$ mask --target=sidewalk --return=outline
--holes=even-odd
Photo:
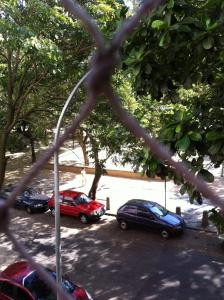
[[[175,212],[177,207],[181,208],[182,215],[185,219],[187,226],[197,229],[202,229],[201,224],[202,214],[204,210],[208,210],[215,206],[207,199],[203,199],[203,204],[201,205],[195,203],[191,205],[186,194],[181,196],[179,192],[180,187],[176,185],[171,181],[168,181],[166,185],[166,204],[165,201],[165,185],[163,181],[150,179],[146,180],[128,179],[117,177],[102,176],[100,180],[97,192],[97,199],[106,205],[106,198],[110,197],[110,209],[107,213],[116,214],[118,208],[130,199],[139,198],[154,201],[164,206],[169,210]],[[94,175],[86,174],[84,179],[83,174],[78,174],[67,172],[60,172],[60,189],[75,189],[88,194],[93,180]],[[51,196],[54,184],[53,179],[53,171],[44,169],[40,171],[40,172],[31,184],[38,186],[41,190]],[[20,178],[29,168],[29,164],[19,157],[15,158],[15,162],[12,158],[12,164],[7,173],[7,179],[9,183],[15,183],[16,178]],[[62,149],[63,150],[59,157],[60,164],[75,165],[84,165],[80,158],[77,160],[78,155],[74,155],[74,152],[70,150]],[[224,200],[224,177],[220,177],[221,168],[211,170],[215,177],[215,181],[210,185],[219,195]],[[115,165],[110,161],[106,167],[112,169],[131,170],[130,166],[121,167]],[[216,232],[215,226],[210,225],[205,229]],[[80,156],[81,158],[81,153],[77,152]],[[17,166],[16,162],[20,164]]]
[[[172,181],[168,181],[166,185],[166,204],[165,201],[165,185],[163,181],[157,180],[140,180],[120,178],[116,177],[102,176],[99,185],[97,192],[97,199],[102,199],[103,204],[108,196],[110,199],[110,209],[107,213],[116,214],[118,208],[127,201],[134,198],[140,198],[154,201],[164,206],[169,210],[175,212],[177,206],[181,208],[182,215],[185,219],[188,226],[193,228],[205,230],[201,226],[202,215],[204,210],[209,210],[214,207],[208,199],[203,199],[203,204],[201,205],[196,203],[190,204],[188,197],[186,194],[182,196],[179,192],[180,186],[175,185]],[[82,153],[79,147],[75,148],[76,156],[75,158],[71,150],[65,148],[63,153],[59,157],[60,163],[63,164],[74,165],[82,163]],[[215,181],[210,185],[219,195],[224,200],[224,177],[221,177],[221,167],[219,168],[209,170],[215,177]],[[66,186],[70,188],[78,189],[88,194],[93,179],[93,175],[86,174],[86,182],[84,186],[80,187],[80,182],[78,185],[75,181],[66,183]],[[106,168],[113,169],[126,170],[130,171],[132,170],[131,166],[127,165],[125,167],[119,166],[115,166],[112,159],[107,161]],[[216,228],[212,225],[210,225],[205,229],[217,232]],[[105,156],[103,152],[100,155]]]
[[[177,206],[181,208],[181,215],[184,217],[188,227],[195,229],[207,230],[209,231],[216,232],[216,228],[210,224],[207,228],[202,228],[201,225],[203,211],[207,210],[207,211],[214,207],[208,199],[203,199],[203,204],[201,205],[195,203],[191,205],[186,194],[182,196],[178,193],[180,187],[175,185],[171,180],[166,183],[166,205],[165,202],[165,185],[163,181],[155,180],[139,180],[120,178],[116,177],[102,176],[97,192],[97,199],[106,205],[106,198],[109,197],[110,201],[110,209],[106,212],[115,216],[118,208],[130,199],[144,199],[154,201],[166,207],[169,211],[175,212]],[[87,194],[91,186],[93,178],[93,175],[85,174],[86,180],[84,186],[82,179],[78,174],[74,180],[68,180],[66,184],[60,186],[60,189],[77,189]],[[220,196],[220,197],[224,198],[224,178],[220,177],[217,177],[211,187],[215,189]]]

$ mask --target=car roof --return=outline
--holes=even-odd
[[[62,195],[65,194],[69,195],[68,194],[71,196],[77,196],[82,194],[86,194],[85,193],[77,191],[71,190],[62,190],[64,191],[60,191],[61,196]]]
[[[152,207],[156,205],[156,202],[151,201],[147,200],[139,199],[132,199],[128,201],[125,205],[134,205],[139,206]]]

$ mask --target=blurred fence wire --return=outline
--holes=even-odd
[[[61,4],[69,13],[73,18],[81,20],[85,28],[91,35],[95,43],[96,49],[90,66],[91,72],[87,82],[88,92],[87,99],[80,109],[79,114],[73,119],[71,124],[53,146],[47,150],[43,156],[36,162],[21,180],[6,202],[0,203],[0,231],[5,234],[12,243],[21,256],[28,260],[31,266],[36,269],[39,274],[53,290],[55,294],[60,295],[60,298],[65,300],[72,299],[56,283],[32,257],[26,250],[24,246],[19,242],[10,230],[10,223],[9,210],[13,205],[17,196],[22,192],[24,188],[49,160],[71,134],[75,132],[79,125],[89,114],[94,108],[97,102],[97,99],[100,94],[104,94],[117,115],[120,122],[130,130],[137,138],[142,139],[147,147],[162,161],[171,166],[202,193],[204,197],[208,198],[214,206],[223,207],[222,201],[216,193],[200,178],[195,176],[183,163],[173,160],[170,152],[139,125],[135,118],[128,114],[122,106],[120,100],[113,90],[111,81],[111,77],[120,60],[119,51],[122,44],[128,36],[138,24],[141,18],[159,5],[161,0],[145,0],[135,15],[126,20],[115,34],[109,46],[106,46],[106,42],[102,34],[99,30],[95,22],[78,3],[72,0],[60,0]]]

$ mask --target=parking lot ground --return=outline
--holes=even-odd
[[[164,240],[158,234],[145,230],[135,228],[125,231],[119,229],[115,218],[104,216],[99,222],[85,225],[81,224],[78,220],[71,217],[63,216],[61,220],[62,250],[63,273],[68,275],[73,281],[84,287],[93,295],[95,300],[118,300],[122,299],[133,300],[165,299],[168,297],[172,299],[222,299],[224,295],[224,250],[220,242],[214,234],[189,230],[180,237]],[[49,213],[28,215],[25,211],[12,209],[10,227],[19,241],[23,243],[28,251],[33,255],[38,262],[54,268],[55,264],[54,243],[54,219]],[[1,268],[19,259],[17,253],[13,250],[10,242],[2,235],[0,239],[0,262]]]

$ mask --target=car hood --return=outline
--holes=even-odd
[[[160,219],[161,220],[168,224],[172,225],[174,226],[179,225],[181,224],[181,220],[174,214],[168,212],[165,216],[161,216]]]
[[[94,200],[86,204],[81,205],[87,210],[89,210],[93,211],[98,209],[104,207],[104,205]]]

